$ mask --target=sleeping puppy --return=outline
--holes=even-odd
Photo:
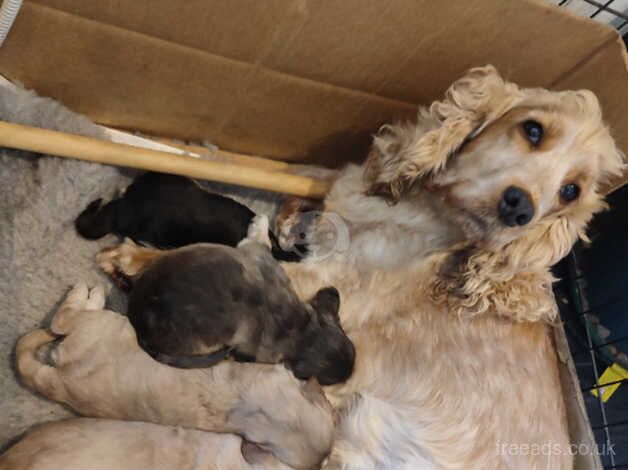
[[[181,176],[149,172],[138,176],[126,190],[122,196],[103,205],[101,198],[91,202],[75,221],[76,230],[82,236],[89,239],[98,239],[109,233],[131,238],[138,243],[142,243],[164,249],[175,248],[196,243],[213,243],[235,246],[246,236],[248,227],[255,214],[247,207],[229,198],[206,191],[191,179]],[[307,246],[303,244],[295,245],[293,250],[285,251],[281,248],[274,234],[269,232],[274,257],[284,261],[299,261],[307,252]]]
[[[321,288],[307,304],[297,297],[286,274],[271,254],[267,216],[257,216],[250,225],[248,236],[235,248],[212,244],[198,244],[170,251],[161,251],[138,247],[128,240],[123,249],[133,259],[133,252],[144,253],[145,264],[132,280],[128,317],[136,332],[139,343],[156,360],[173,366],[186,368],[209,367],[230,355],[239,360],[272,363],[284,362],[299,380],[314,377],[324,386],[346,381],[352,373],[355,355],[354,347],[342,329],[338,316],[339,294],[334,287]],[[107,256],[99,256],[99,262],[108,266],[112,258],[110,249]],[[151,259],[145,255],[151,252],[155,255]]]
[[[209,369],[177,369],[156,362],[139,347],[133,327],[125,316],[104,309],[105,298],[103,287],[95,287],[90,292],[84,283],[73,288],[52,318],[50,330],[37,329],[21,337],[16,348],[16,368],[23,383],[48,398],[65,404],[84,416],[147,422],[209,431],[238,434],[269,452],[286,464],[295,468],[309,468],[317,466],[326,456],[332,444],[334,426],[331,407],[316,381],[301,383],[281,365],[247,364],[225,361]],[[56,341],[60,336],[62,341],[50,352],[51,365],[36,358],[40,348]]]
[[[267,469],[290,470],[270,454],[257,452],[251,458],[248,446],[240,437],[230,434],[220,434],[141,422],[128,422],[112,420],[80,418],[53,422],[37,426],[17,443],[0,456],[0,470],[111,470],[120,469],[143,470],[192,470],[201,468],[207,470],[246,469]]]

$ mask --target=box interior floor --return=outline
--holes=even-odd
[[[0,185],[2,192],[0,205],[0,325],[0,388],[0,449],[4,449],[17,437],[34,424],[71,416],[71,412],[62,406],[37,396],[19,384],[15,376],[13,351],[18,337],[47,321],[69,287],[80,280],[93,284],[97,282],[112,286],[95,264],[94,257],[100,249],[113,243],[116,237],[109,236],[97,241],[81,239],[74,230],[73,220],[89,202],[99,197],[111,197],[117,190],[125,188],[132,179],[133,172],[102,165],[0,148]],[[39,98],[30,92],[0,87],[0,119],[90,136],[104,138],[101,128],[49,99]],[[273,220],[279,198],[277,194],[206,182],[208,188],[235,198],[259,213],[265,213]],[[117,311],[126,312],[125,296],[113,286],[108,299],[108,306]]]

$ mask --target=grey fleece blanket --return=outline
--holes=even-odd
[[[112,235],[95,242],[82,239],[74,231],[73,220],[87,203],[98,197],[109,197],[129,183],[135,173],[108,166],[0,148],[0,451],[32,425],[69,416],[71,412],[62,406],[43,399],[21,386],[16,378],[13,364],[15,343],[19,336],[46,322],[71,285],[82,279],[90,284],[99,283],[111,284],[95,265],[94,256],[100,248],[111,244],[115,239]],[[11,91],[0,87],[0,119],[13,122],[95,137],[104,138],[104,132],[86,118],[70,111],[54,101],[25,90]],[[207,188],[232,196],[258,212],[273,216],[279,197],[274,194],[208,183]],[[107,305],[117,311],[125,311],[124,295],[111,287]]]

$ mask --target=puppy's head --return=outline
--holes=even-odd
[[[298,342],[294,357],[287,361],[288,366],[298,379],[308,379],[314,376],[321,385],[329,385],[346,381],[352,375],[355,358],[355,351],[354,346],[341,327],[338,311],[340,304],[339,292],[333,287],[327,287],[318,291],[309,303],[312,309],[312,318],[304,330],[300,341]]]
[[[448,89],[444,100],[436,102],[427,110],[421,110],[418,124],[386,126],[376,138],[366,166],[365,177],[371,193],[386,196],[394,202],[404,196],[415,183],[439,197],[453,220],[461,226],[467,239],[484,251],[506,251],[509,263],[521,266],[549,266],[565,255],[578,237],[584,237],[584,229],[592,214],[604,207],[599,187],[612,176],[619,175],[624,167],[621,155],[603,122],[597,98],[589,90],[554,92],[541,89],[523,89],[503,80],[491,65],[471,70]]]

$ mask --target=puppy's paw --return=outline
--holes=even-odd
[[[102,249],[96,256],[96,261],[99,267],[107,274],[111,275],[117,271],[118,260],[120,255],[118,249],[120,245],[116,246]]]
[[[129,276],[135,275],[143,265],[142,262],[145,257],[141,255],[145,251],[149,252],[154,250],[141,247],[136,244],[129,238],[125,238],[123,243],[112,247],[105,248],[99,252],[96,258],[97,263],[105,273],[112,275],[118,271]]]
[[[90,290],[88,299],[84,307],[89,310],[102,310],[105,305],[105,290],[103,285],[99,284]]]
[[[72,304],[73,307],[79,308],[83,308],[88,299],[89,295],[89,289],[87,285],[84,281],[80,281],[71,288],[66,297],[64,304]]]
[[[133,283],[126,271],[131,269],[130,263],[133,258],[130,254],[130,245],[125,244],[126,242],[116,246],[103,249],[96,257],[96,262],[103,271],[109,275],[114,284],[124,291],[129,291]]]
[[[250,240],[255,241],[264,245],[270,248],[271,244],[269,236],[269,218],[265,215],[256,215],[252,220],[248,228],[248,232],[247,237]]]
[[[66,297],[51,320],[50,329],[54,334],[60,335],[64,335],[68,333],[71,324],[78,313],[86,309],[86,306],[89,301],[89,290],[87,284],[82,281],[71,288]]]

